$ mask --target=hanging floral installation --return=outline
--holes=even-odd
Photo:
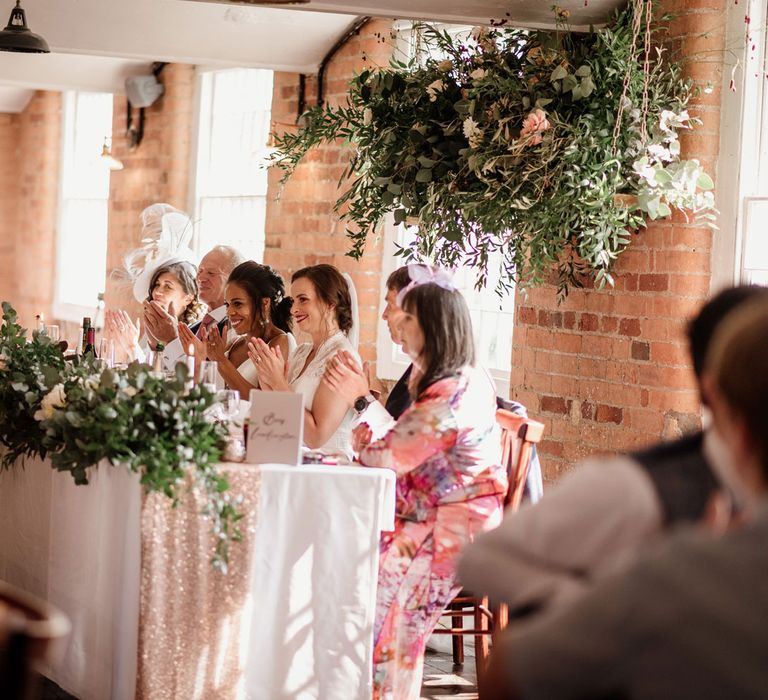
[[[271,160],[288,178],[311,148],[341,138],[349,144],[353,154],[339,184],[344,188],[335,208],[347,222],[352,257],[361,257],[366,240],[390,213],[395,222],[419,226],[413,247],[400,253],[451,267],[469,265],[477,269],[479,285],[485,283],[491,265],[500,265],[500,288],[541,284],[556,275],[560,297],[589,277],[600,287],[613,282],[610,270],[635,233],[649,220],[669,216],[676,208],[714,227],[713,182],[696,160],[681,160],[679,134],[698,125],[686,109],[695,87],[681,76],[681,65],[665,46],[667,17],[652,19],[652,2],[634,0],[605,27],[581,35],[567,30],[568,11],[556,8],[557,30],[530,31],[508,27],[477,28],[463,39],[423,24],[414,26],[420,51],[409,61],[393,60],[389,68],[365,70],[351,80],[346,105],[317,107],[304,114],[299,132],[274,135],[277,149]]]

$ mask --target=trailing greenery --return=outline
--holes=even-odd
[[[174,379],[155,376],[147,364],[133,363],[125,369],[102,369],[90,355],[72,362],[65,361],[61,349],[45,335],[34,331],[29,344],[11,305],[3,302],[3,324],[0,330],[0,443],[3,447],[2,467],[8,469],[21,458],[35,456],[48,457],[56,470],[70,472],[77,484],[88,484],[88,469],[104,460],[114,465],[124,465],[139,475],[146,490],[162,492],[177,504],[188,475],[207,496],[206,515],[210,516],[217,546],[213,564],[225,570],[229,542],[240,538],[237,522],[241,517],[229,496],[227,479],[216,470],[226,426],[209,419],[205,412],[215,403],[215,396],[202,385],[187,389],[187,368],[178,364]]]
[[[606,27],[586,34],[570,33],[563,24],[568,13],[556,7],[562,31],[528,31],[504,27],[477,30],[463,40],[424,24],[414,27],[428,55],[405,62],[394,60],[389,68],[365,70],[351,81],[346,105],[317,107],[304,114],[299,132],[276,135],[277,152],[271,159],[289,177],[310,148],[342,138],[352,147],[352,158],[340,181],[345,188],[335,207],[348,222],[352,257],[361,257],[366,239],[390,212],[397,223],[418,224],[415,248],[400,253],[451,267],[468,264],[476,268],[483,284],[490,264],[501,264],[501,286],[539,284],[556,271],[561,296],[588,275],[600,286],[612,282],[609,270],[646,218],[668,216],[673,208],[689,209],[709,224],[713,219],[712,182],[696,161],[681,161],[678,132],[698,124],[685,110],[693,85],[681,77],[681,66],[663,50],[663,23],[651,29],[647,17],[635,16],[647,3],[633,2]],[[646,31],[650,53],[644,55]]]

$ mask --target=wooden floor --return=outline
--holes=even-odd
[[[446,651],[434,651],[428,648],[425,658],[423,682],[421,696],[422,700],[443,700],[449,698],[453,700],[478,700],[474,652],[471,643],[471,638],[467,638],[468,644],[465,644],[465,663],[461,666],[454,666],[452,654]],[[449,637],[443,635],[442,639],[448,641]],[[448,645],[440,645],[446,648]]]
[[[475,670],[475,661],[471,644],[465,648],[465,662],[463,666],[457,668],[453,664],[452,654],[446,652],[427,650],[425,660],[423,684],[421,696],[422,700],[478,700]],[[39,696],[40,700],[77,700],[47,679],[43,678],[41,692]]]

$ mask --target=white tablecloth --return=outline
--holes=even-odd
[[[245,654],[247,659],[244,697],[257,699],[314,698],[347,700],[370,698],[372,635],[380,531],[392,528],[394,513],[394,475],[384,470],[350,467],[264,465],[235,467],[261,471],[261,498],[256,536],[248,545],[254,547],[252,624]],[[29,461],[24,469],[0,473],[0,578],[42,597],[64,610],[72,620],[73,630],[63,659],[50,674],[64,689],[84,700],[130,700],[135,694],[139,607],[141,490],[136,476],[105,464],[91,471],[89,486],[75,486],[70,475],[55,473],[47,462]]]

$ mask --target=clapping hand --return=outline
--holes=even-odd
[[[250,338],[248,345],[248,354],[257,369],[260,387],[267,390],[284,391],[290,391],[290,387],[287,382],[285,376],[286,365],[279,347],[271,347],[259,338]]]
[[[368,446],[371,442],[373,434],[371,428],[368,424],[363,422],[358,425],[352,432],[352,447],[355,453],[359,454],[364,447]]]
[[[213,323],[208,330],[204,329],[202,334],[206,344],[206,352],[208,359],[219,362],[223,362],[227,358],[226,351],[226,344],[219,331],[217,326]]]
[[[201,359],[201,360],[206,358],[206,344],[193,333],[187,325],[183,323],[178,323],[178,332],[184,353],[189,355],[189,350],[190,344],[194,349],[195,357]]]
[[[131,361],[136,359],[136,349],[138,346],[141,327],[140,319],[137,318],[135,324],[125,310],[112,311],[107,310],[105,314],[105,336],[112,338],[115,342],[116,347],[127,361]]]
[[[323,381],[335,394],[341,398],[351,407],[357,398],[369,393],[369,383],[364,369],[359,366],[352,354],[345,350],[341,350],[327,363]]]
[[[145,327],[148,334],[157,341],[167,345],[178,337],[178,321],[176,317],[172,301],[169,304],[167,313],[157,301],[145,301],[143,304],[143,315]]]

